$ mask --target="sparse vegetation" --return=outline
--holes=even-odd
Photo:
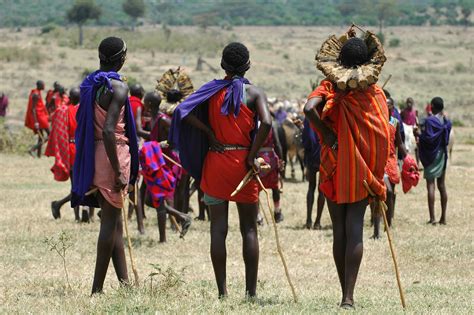
[[[393,38],[391,39],[390,39],[389,43],[389,47],[398,47],[400,46],[400,42],[401,42],[399,38]]]
[[[29,65],[34,66],[39,64],[45,61],[46,57],[41,51],[42,50],[36,47],[32,48],[22,48],[15,46],[4,46],[0,48],[0,61],[8,63],[11,62],[17,62],[26,63]]]
[[[68,233],[64,231],[61,231],[58,236],[48,237],[44,238],[44,242],[50,251],[55,253],[61,258],[64,272],[65,280],[68,289],[71,290],[71,285],[69,279],[69,275],[67,267],[67,257],[68,251],[73,245],[72,236]]]

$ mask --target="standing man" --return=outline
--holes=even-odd
[[[325,79],[309,96],[305,108],[305,114],[322,139],[320,172],[321,180],[320,188],[326,197],[333,228],[333,254],[340,282],[342,294],[341,308],[354,308],[354,289],[363,253],[363,234],[364,216],[369,200],[369,194],[364,185],[365,180],[378,198],[385,200],[386,190],[383,179],[385,166],[389,155],[389,135],[388,122],[389,118],[385,96],[381,88],[374,84],[358,89],[340,90],[335,82]],[[342,44],[338,59],[340,65],[349,71],[371,61],[366,42],[358,37],[351,37]],[[371,40],[378,44],[378,39],[372,34]]]
[[[33,152],[37,150],[37,157],[40,158],[41,156],[43,142],[48,134],[49,136],[49,117],[48,112],[44,103],[41,95],[41,91],[44,90],[44,82],[40,80],[36,82],[36,89],[34,89],[30,92],[28,106],[26,113],[25,120],[25,126],[31,129],[34,133],[38,135],[38,139],[37,144],[31,147],[28,153],[33,156]]]
[[[9,103],[9,101],[7,95],[2,92],[1,94],[0,92],[0,117],[4,118],[6,115]]]
[[[83,205],[101,208],[101,222],[97,248],[97,256],[92,290],[92,294],[102,292],[103,285],[111,257],[120,284],[128,284],[128,276],[124,248],[121,210],[124,206],[123,201],[128,189],[128,185],[134,185],[138,172],[138,147],[134,120],[128,97],[128,88],[117,72],[121,69],[126,59],[127,46],[122,39],[115,37],[109,37],[100,42],[99,49],[100,69],[87,76],[81,85],[81,104],[77,113],[76,148],[76,156],[73,175],[72,206]]]
[[[451,122],[445,116],[443,112],[444,108],[444,103],[442,97],[436,97],[431,100],[432,115],[427,117],[421,127],[421,134],[419,134],[419,139],[420,159],[424,167],[424,177],[427,181],[429,218],[428,224],[436,224],[434,207],[435,199],[435,180],[436,180],[441,199],[441,208],[442,210],[439,224],[446,225],[446,214],[448,197],[445,185],[445,176],[448,157],[447,146],[448,146],[451,129]]]
[[[221,65],[226,74],[224,80],[214,80],[206,84],[178,106],[174,114],[170,135],[170,143],[178,149],[183,167],[200,182],[204,194],[204,202],[210,207],[211,229],[211,257],[217,284],[219,297],[227,296],[226,275],[226,238],[228,231],[228,209],[230,200],[236,202],[240,221],[240,229],[243,241],[243,251],[246,280],[246,294],[251,297],[256,295],[259,253],[257,229],[258,199],[258,183],[252,179],[235,197],[230,196],[249,170],[256,167],[255,162],[258,152],[267,137],[272,125],[271,117],[263,91],[252,85],[244,76],[250,66],[249,51],[242,43],[231,43],[225,47],[222,54]],[[257,118],[261,120],[260,127],[257,127]]]

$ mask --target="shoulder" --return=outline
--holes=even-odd
[[[246,92],[247,92],[249,96],[265,96],[265,92],[260,88],[256,86],[252,85],[246,85]]]

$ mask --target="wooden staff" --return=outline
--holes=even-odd
[[[387,84],[392,77],[392,74],[390,74],[384,83],[381,88],[384,89]]]
[[[129,254],[130,258],[131,266],[134,276],[135,281],[135,285],[138,286],[139,284],[139,277],[138,272],[135,265],[134,260],[131,241],[128,228],[128,221],[126,212],[125,207],[124,196],[123,198],[122,192],[120,192],[122,201],[122,215],[124,223],[126,235]]]
[[[259,198],[259,209],[260,209],[262,210],[258,212],[264,213],[263,214],[264,218],[267,225],[269,225],[269,223],[266,213],[263,208],[261,202]]]
[[[272,208],[271,206],[269,193],[264,186],[258,174],[254,174],[262,190],[265,192],[267,201],[268,209],[270,213],[272,220],[277,247],[278,252],[282,262],[285,272],[286,277],[292,292],[293,298],[295,303],[297,303],[297,297],[294,286],[293,286],[288,269],[283,253],[282,249],[280,244],[278,231],[275,219],[272,212]],[[262,207],[262,211],[264,211],[263,209]]]
[[[180,164],[170,157],[163,153],[162,152],[163,157],[170,162],[175,165],[181,168],[183,168],[181,164]]]
[[[386,214],[387,206],[385,202],[377,200],[375,206],[377,211],[382,212],[384,222],[385,230],[386,231],[390,249],[394,266],[396,277],[398,287],[402,306],[405,310],[406,307],[403,289],[402,288],[400,277],[398,265],[394,248],[392,241],[390,230],[387,219]],[[376,195],[372,190],[368,184],[366,180],[364,180],[363,184],[371,196],[375,197]]]
[[[252,170],[253,169],[249,170],[242,180],[238,185],[236,189],[232,192],[231,197],[233,197],[240,192],[247,183],[251,180],[252,176],[252,175],[254,171]]]

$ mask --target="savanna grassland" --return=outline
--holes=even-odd
[[[276,250],[273,232],[268,225],[259,229],[260,259],[258,298],[250,302],[244,299],[244,269],[236,208],[232,206],[230,212],[230,228],[227,244],[229,298],[218,302],[209,252],[209,222],[194,222],[184,241],[168,229],[168,244],[159,244],[155,210],[147,208],[146,235],[138,235],[134,220],[130,225],[134,254],[141,280],[138,288],[120,288],[111,265],[105,284],[105,295],[90,297],[99,221],[88,224],[75,224],[72,210],[63,208],[61,220],[52,220],[50,202],[68,193],[68,184],[55,182],[50,171],[52,159],[33,159],[23,153],[34,138],[22,128],[27,95],[37,79],[44,79],[49,87],[57,79],[67,87],[79,84],[83,73],[95,69],[97,62],[96,46],[102,37],[111,34],[123,36],[129,44],[128,61],[122,73],[151,90],[163,71],[179,65],[185,66],[197,86],[210,79],[222,76],[205,66],[203,71],[194,71],[199,54],[215,68],[219,68],[219,52],[229,40],[240,40],[249,45],[253,66],[248,76],[254,83],[265,88],[269,97],[302,98],[310,92],[310,81],[323,79],[314,66],[314,55],[324,38],[331,33],[341,34],[344,28],[244,27],[226,31],[220,29],[172,28],[168,42],[161,28],[146,27],[134,33],[119,29],[86,29],[85,48],[76,47],[76,29],[56,30],[41,36],[38,29],[24,29],[20,34],[0,29],[0,90],[9,94],[11,102],[9,116],[3,123],[9,130],[0,132],[1,138],[17,140],[19,149],[8,144],[0,154],[0,241],[0,313],[247,313],[337,313],[340,294],[336,271],[331,255],[332,237],[327,207],[323,215],[323,231],[304,231],[306,182],[285,182],[282,204],[285,219],[279,226],[283,248],[299,298],[298,304],[293,302]],[[456,142],[447,172],[447,187],[449,196],[447,226],[426,226],[428,215],[424,181],[405,196],[399,188],[393,234],[408,306],[407,314],[472,314],[474,310],[473,190],[474,164],[471,159],[474,153],[472,58],[474,47],[473,30],[453,27],[423,28],[387,28],[386,41],[397,37],[400,41],[399,47],[386,47],[388,60],[381,79],[394,75],[387,87],[398,102],[412,95],[420,111],[435,94],[444,97],[449,116],[467,127],[456,127]],[[356,290],[356,314],[402,314],[386,236],[376,241],[369,239],[372,233],[367,213],[364,235],[365,251]],[[63,233],[68,236],[70,247],[66,253],[66,264],[69,275],[70,289],[66,282],[61,258],[44,243],[45,238],[57,237]],[[191,207],[198,209],[194,195]],[[435,209],[439,218],[439,198]]]

